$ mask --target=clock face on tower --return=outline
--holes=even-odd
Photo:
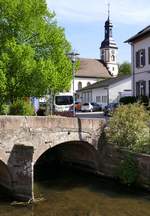
[[[113,50],[111,50],[111,54],[113,54],[114,56],[115,52],[114,50]]]

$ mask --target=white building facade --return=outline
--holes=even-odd
[[[104,108],[107,104],[112,103],[118,103],[121,96],[122,95],[129,94],[127,93],[131,92],[131,76],[127,75],[126,76],[116,77],[117,78],[112,78],[95,83],[92,85],[84,88],[79,91],[78,92],[79,95],[82,102],[82,103],[89,102],[95,102],[103,106]]]
[[[150,98],[150,26],[148,26],[134,36],[125,41],[131,44],[131,53],[132,71],[132,85],[133,95],[137,97],[144,96],[146,96]]]

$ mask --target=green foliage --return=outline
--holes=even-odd
[[[143,106],[139,104],[130,104],[126,105],[123,105],[116,109],[116,112],[114,112],[113,116],[108,122],[108,128],[106,131],[106,135],[109,143],[111,143],[120,147],[124,147],[127,148],[132,151],[137,152],[150,153],[150,115],[145,110]]]
[[[142,96],[139,98],[139,102],[143,104],[144,106],[148,106],[149,104],[149,98],[146,96]]]
[[[10,110],[9,114],[12,115],[25,115],[27,116],[34,115],[34,108],[28,101],[18,100],[14,102],[12,102],[14,103],[10,105]]]
[[[53,89],[53,92],[65,90],[68,90],[70,86],[72,70],[72,65],[66,54],[70,51],[71,47],[65,37],[64,30],[57,25],[54,13],[48,11],[45,0],[0,0],[0,76],[0,91],[2,99],[13,102],[18,98],[33,96],[41,96],[45,95],[48,89]]]
[[[131,103],[132,104],[137,102],[137,100],[135,96],[127,96],[120,98],[120,99],[119,103],[124,104],[122,105],[129,104]]]
[[[136,183],[136,182],[138,175],[138,169],[136,164],[134,160],[132,155],[128,154],[125,159],[121,161],[119,166],[117,170],[117,175],[119,178],[121,182],[121,183],[125,184],[129,186],[135,183]]]
[[[7,115],[9,112],[9,105],[5,104],[1,104],[0,107],[0,115]]]
[[[120,65],[119,66],[119,75],[128,75],[129,74],[130,76],[131,72],[131,64],[128,62],[124,62]]]

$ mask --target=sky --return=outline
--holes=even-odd
[[[131,56],[130,45],[123,42],[140,31],[148,25],[150,25],[150,0],[108,0],[89,0],[46,0],[49,10],[56,12],[56,18],[58,25],[65,29],[65,33],[67,40],[72,44],[72,49],[80,53],[80,57],[87,58],[100,58],[100,52],[99,48],[101,43],[104,39],[104,24],[107,19],[108,15],[108,2],[110,5],[110,18],[113,24],[113,37],[117,44],[118,48],[118,63],[122,63],[125,61],[131,62]]]

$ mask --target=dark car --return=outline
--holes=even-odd
[[[103,111],[104,111],[104,115],[107,116],[112,116],[112,115],[115,110],[119,105],[118,103],[111,103],[106,106],[105,107]]]
[[[94,102],[91,102],[91,104],[93,107],[93,111],[102,111],[102,106]]]

